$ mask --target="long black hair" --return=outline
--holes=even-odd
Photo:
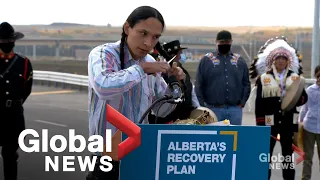
[[[161,23],[164,30],[165,24],[163,17],[160,12],[156,9],[152,7],[148,6],[141,6],[137,8],[129,15],[129,16],[126,21],[132,29],[139,21],[145,20],[149,18],[154,18],[158,19]],[[120,48],[120,55],[121,69],[124,69],[124,46],[127,35],[124,30],[124,26],[122,29]],[[161,47],[160,43],[158,41],[157,45]],[[159,49],[157,49],[161,55],[162,55]]]

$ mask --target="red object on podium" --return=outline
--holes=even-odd
[[[173,124],[174,123],[173,120],[171,121],[164,124]]]
[[[140,146],[141,142],[141,128],[131,121],[124,116],[108,104],[107,103],[106,110],[106,120],[116,127],[122,132],[126,134],[129,137],[118,145],[118,159],[120,160],[135,149]]]

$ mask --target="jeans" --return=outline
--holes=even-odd
[[[231,125],[241,125],[242,123],[242,114],[243,116],[242,108],[238,106],[230,106],[222,107],[220,108],[216,107],[206,104],[205,105],[206,107],[210,109],[214,112],[218,119],[218,121],[222,121],[226,119],[228,119],[229,120]]]

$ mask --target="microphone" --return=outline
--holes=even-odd
[[[179,83],[175,76],[170,76],[169,78],[167,72],[166,74],[162,74],[162,76],[169,86],[172,92],[173,99],[177,99],[179,98],[181,99],[183,94]],[[162,47],[160,43],[157,43],[156,48],[159,52],[161,56],[163,56],[169,65],[172,66],[172,64],[177,55],[175,55],[172,57],[164,50],[163,45]],[[185,85],[183,81],[181,81],[182,86],[185,87]]]
[[[169,87],[171,89],[172,93],[173,99],[177,99],[182,97],[182,91],[180,87],[180,85],[177,80],[175,76],[171,76],[167,78]]]

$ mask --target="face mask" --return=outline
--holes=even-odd
[[[0,49],[6,54],[8,54],[13,50],[14,44],[15,46],[14,42],[10,42],[8,43],[0,43]]]
[[[231,44],[220,44],[222,45],[218,45],[218,51],[222,54],[226,54],[230,51],[231,47]]]
[[[187,56],[186,58],[185,54],[180,54],[180,57],[179,62],[182,64],[186,62],[187,60]]]

